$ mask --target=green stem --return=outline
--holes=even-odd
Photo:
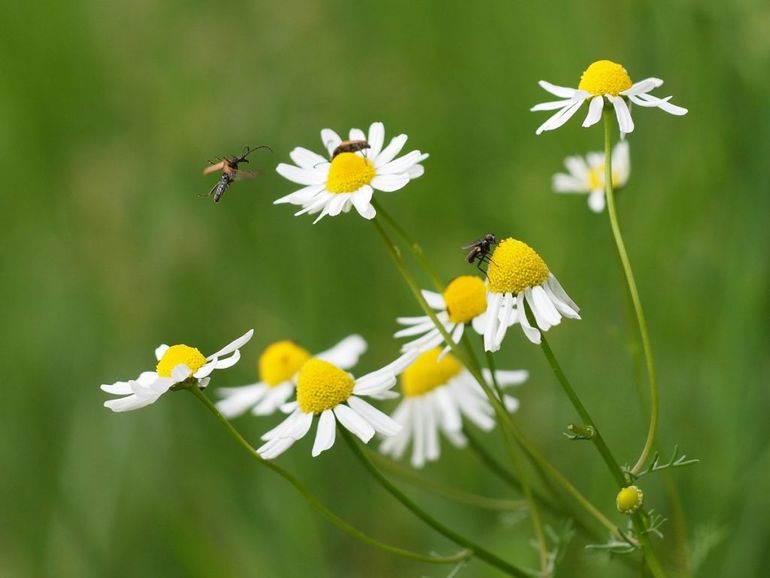
[[[473,555],[511,576],[525,578],[529,576],[525,571],[501,559],[484,548],[446,526],[427,513],[408,497],[383,475],[380,471],[366,456],[348,431],[344,428],[338,428],[354,455],[374,478],[379,482],[381,486],[408,509],[429,526],[455,543],[471,551]]]
[[[630,262],[620,228],[617,213],[612,178],[612,117],[610,111],[605,111],[604,118],[605,183],[605,191],[609,218],[613,235],[636,316],[644,354],[650,391],[651,407],[649,426],[646,441],[638,460],[631,469],[631,473],[635,475],[641,471],[654,447],[656,433],[659,414],[659,397],[654,363],[647,325]]]
[[[404,242],[415,256],[418,261],[438,292],[443,293],[445,288],[440,278],[436,273],[425,256],[421,246],[409,236],[407,232],[403,229],[377,201],[373,199],[372,204],[376,210],[378,215],[382,216],[388,224]]]
[[[500,430],[514,470],[519,473],[519,477],[525,498],[529,504],[533,528],[538,544],[538,549],[540,561],[541,574],[543,578],[549,578],[548,561],[548,550],[539,509],[533,495],[526,472],[522,466],[510,437],[510,430],[502,426],[503,418],[498,413],[498,418],[501,423]],[[504,394],[497,380],[494,358],[491,352],[487,351],[486,356],[494,390],[504,408]],[[464,343],[467,349],[471,349],[469,342],[465,339]]]
[[[472,553],[467,550],[463,550],[453,555],[445,557],[421,554],[386,544],[374,539],[356,528],[335,514],[325,506],[314,496],[290,473],[271,461],[263,459],[232,424],[222,415],[211,400],[210,401],[196,385],[189,389],[219,421],[240,446],[262,465],[270,469],[279,475],[292,485],[308,502],[315,509],[324,517],[345,532],[357,539],[369,545],[390,553],[421,562],[442,564],[457,563],[470,557]]]
[[[481,374],[473,369],[465,354],[460,349],[437,318],[435,313],[425,301],[416,282],[404,265],[399,252],[388,236],[376,218],[371,221],[381,237],[398,270],[404,279],[424,313],[430,318],[443,337],[455,356],[465,365],[482,388],[496,410],[502,409],[502,413],[505,417],[504,423],[508,426],[519,444],[547,473],[591,515],[614,535],[624,537],[623,533],[611,522],[554,467],[544,457],[528,440],[524,434],[506,412],[497,398],[486,383]]]
[[[544,334],[541,331],[541,348],[544,353],[553,372],[578,414],[585,423],[593,428],[593,435],[591,439],[602,457],[611,473],[621,488],[627,484],[621,468],[610,451],[599,430],[591,416],[585,407],[563,371],[560,366],[553,353]]]

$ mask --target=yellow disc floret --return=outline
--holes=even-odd
[[[594,95],[608,95],[618,96],[620,92],[627,90],[633,84],[625,68],[620,64],[607,60],[601,60],[593,63],[586,69],[582,75],[578,88],[586,91]]]
[[[180,364],[184,364],[194,373],[204,365],[206,364],[206,359],[198,349],[182,344],[170,346],[159,361],[156,367],[157,374],[162,377],[171,377],[173,369]]]
[[[370,183],[376,174],[374,167],[368,159],[353,153],[344,152],[339,154],[332,160],[327,180],[326,188],[329,192],[336,193],[351,193]]]
[[[603,162],[602,164],[590,169],[587,178],[589,189],[594,190],[600,189],[604,187],[605,165]],[[620,179],[617,172],[613,170],[612,177],[613,188],[618,188]]]
[[[260,356],[258,362],[261,381],[272,387],[290,380],[310,357],[309,353],[292,341],[287,340],[274,343],[267,347]]]
[[[352,396],[355,381],[352,376],[329,362],[314,358],[303,365],[300,371],[297,384],[297,399],[299,407],[305,413],[319,414],[328,409],[332,409]]]
[[[635,486],[631,485],[620,490],[616,498],[616,505],[619,512],[630,515],[634,513],[642,506],[644,495],[641,489]]]
[[[448,286],[443,294],[450,320],[454,323],[467,323],[485,311],[487,306],[486,299],[486,288],[482,279],[478,277],[469,275],[455,278]]]
[[[404,371],[401,378],[401,387],[405,396],[410,397],[423,395],[446,383],[461,372],[463,368],[459,361],[450,354],[445,355],[439,362],[438,358],[441,352],[441,348],[435,348],[422,353],[415,362]]]
[[[527,288],[542,285],[550,274],[548,267],[539,255],[528,245],[518,240],[509,238],[502,241],[494,251],[487,272],[489,284],[489,290],[495,293],[508,293],[517,294]]]

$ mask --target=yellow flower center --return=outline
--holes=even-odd
[[[593,63],[586,69],[582,75],[578,88],[589,92],[594,95],[608,95],[618,96],[619,93],[630,88],[633,84],[625,68],[621,65],[608,60],[601,60]]]
[[[594,190],[603,188],[604,182],[605,165],[603,164],[589,170],[588,178],[588,182],[590,190]],[[612,177],[613,187],[617,189],[619,178],[617,172],[613,171]]]
[[[467,323],[485,311],[487,306],[486,299],[486,289],[483,280],[475,276],[466,275],[455,278],[448,286],[443,294],[450,320],[454,323]]]
[[[519,240],[509,238],[502,241],[493,252],[487,271],[489,286],[489,290],[495,293],[508,293],[517,294],[527,288],[542,285],[549,275],[549,269],[543,260],[531,247]]]
[[[156,367],[157,374],[162,377],[171,377],[172,371],[175,367],[181,364],[185,365],[194,373],[206,363],[206,359],[198,349],[182,344],[170,346],[159,361]]]
[[[302,367],[299,374],[297,385],[297,399],[299,407],[303,412],[318,414],[328,409],[332,409],[352,396],[355,381],[352,376],[329,362],[314,358],[306,362]]]
[[[462,366],[458,360],[450,354],[445,355],[439,362],[438,357],[441,352],[441,348],[435,348],[422,353],[415,362],[404,371],[401,378],[401,387],[405,396],[410,397],[423,395],[444,384],[463,370]]]
[[[631,515],[642,506],[644,497],[642,490],[637,487],[632,485],[621,489],[616,498],[616,503],[617,509],[622,513]]]
[[[339,154],[332,160],[327,180],[326,188],[329,192],[336,193],[351,193],[370,183],[376,174],[374,167],[368,159],[353,153],[344,152]]]
[[[267,347],[260,356],[258,361],[260,380],[271,387],[290,380],[310,357],[309,353],[292,341],[285,340],[274,343]]]

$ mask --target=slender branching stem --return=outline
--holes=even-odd
[[[629,293],[634,307],[644,354],[650,393],[651,406],[649,426],[646,441],[639,457],[630,472],[635,475],[641,471],[654,447],[659,413],[659,397],[654,362],[646,320],[628,255],[620,229],[615,200],[612,174],[612,138],[613,118],[610,111],[605,111],[604,116],[605,185],[605,190],[609,219],[618,254],[624,273]]]
[[[389,553],[421,562],[441,564],[452,564],[463,561],[471,556],[472,552],[466,549],[450,556],[425,555],[382,543],[359,530],[335,514],[324,505],[295,477],[286,470],[273,462],[262,458],[240,433],[219,411],[211,400],[196,385],[188,388],[217,419],[234,439],[251,457],[283,478],[299,492],[307,502],[329,521],[345,532],[364,543]]]

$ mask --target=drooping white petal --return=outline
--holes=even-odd
[[[270,388],[262,400],[253,407],[252,413],[257,416],[270,415],[280,408],[281,410],[285,406],[286,402],[294,392],[295,387],[293,382],[286,382]],[[294,411],[295,407],[290,407],[289,412]]]
[[[552,101],[541,103],[535,105],[530,108],[530,111],[534,112],[543,111],[547,111],[551,110],[562,109],[569,105],[573,102],[573,98],[569,98],[564,100]]]
[[[376,210],[371,203],[374,190],[370,185],[363,185],[351,198],[352,203],[361,217],[370,220],[374,218],[376,214]]]
[[[528,340],[533,343],[540,344],[541,340],[541,336],[539,330],[532,327],[529,322],[526,313],[524,301],[524,292],[519,292],[517,299],[517,305],[519,316],[519,322]]]
[[[351,396],[347,402],[350,407],[371,425],[379,433],[386,436],[391,436],[396,434],[400,431],[402,426],[385,414],[364,400],[355,396]]]
[[[484,345],[485,351],[497,351],[494,348],[494,337],[497,332],[499,321],[499,312],[502,301],[503,294],[487,292],[487,308],[486,315],[487,321],[484,336]]]
[[[604,96],[595,96],[590,102],[588,113],[582,125],[584,127],[589,127],[597,123],[601,118],[604,102]]]
[[[241,356],[240,351],[237,350],[228,357],[222,358],[217,359],[215,366],[216,369],[225,369],[233,366],[239,361]],[[197,374],[196,377],[200,377]]]
[[[334,414],[341,424],[349,431],[355,435],[365,443],[368,443],[375,434],[375,430],[372,425],[368,423],[365,419],[348,406],[344,404],[339,404],[334,409]]]
[[[654,77],[650,77],[635,83],[629,88],[626,90],[619,93],[622,95],[631,96],[649,92],[649,91],[661,86],[663,84],[663,80]]]
[[[605,195],[604,190],[600,188],[601,189],[596,189],[590,192],[588,196],[588,203],[589,207],[593,212],[598,213],[603,212],[605,205]]]
[[[321,413],[312,450],[312,456],[316,457],[321,453],[332,447],[334,443],[336,434],[336,422],[334,414],[332,410],[327,409]]]
[[[634,123],[627,105],[625,101],[622,97],[616,97],[612,95],[608,96],[614,107],[621,133],[628,134],[634,130]]]
[[[585,101],[580,99],[562,109],[552,116],[535,131],[537,135],[544,133],[542,132],[553,130],[562,126],[577,112]]]
[[[570,298],[557,279],[553,274],[549,274],[549,276],[545,283],[545,287],[546,289],[554,299],[554,302],[564,316],[574,319],[580,319],[579,311],[580,310],[576,303]],[[566,307],[559,307],[560,304]]]

